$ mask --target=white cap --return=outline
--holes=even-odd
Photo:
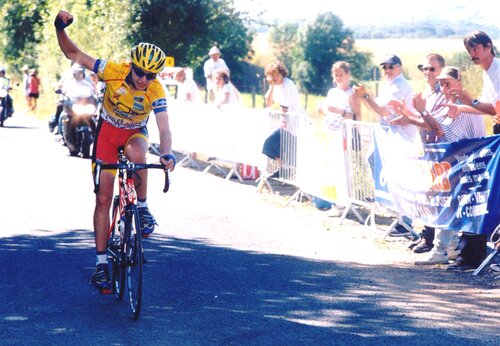
[[[73,64],[71,68],[72,72],[73,73],[80,72],[84,73],[85,72],[85,68],[84,70],[83,66],[80,65],[76,63],[74,64]]]
[[[221,54],[219,49],[215,46],[213,46],[209,51],[209,56],[216,54]]]

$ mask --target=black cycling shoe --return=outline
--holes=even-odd
[[[140,228],[141,226],[141,233],[143,237],[147,237],[154,231],[155,227],[155,225],[158,225],[155,219],[147,207],[139,207],[138,209]]]
[[[101,292],[99,293],[106,294],[110,294],[112,293],[111,282],[110,282],[108,266],[107,264],[98,264],[96,268],[96,270],[92,276],[90,283],[91,284]]]

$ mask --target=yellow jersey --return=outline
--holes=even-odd
[[[160,82],[156,79],[143,91],[136,90],[131,87],[129,79],[131,78],[129,75],[131,68],[128,63],[117,63],[105,60],[98,59],[94,67],[94,71],[106,83],[106,89],[103,102],[103,110],[102,115],[103,119],[118,128],[132,129],[146,127],[149,115],[153,110],[155,114],[167,110],[167,105],[166,94]]]

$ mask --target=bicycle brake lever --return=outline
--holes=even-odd
[[[167,169],[165,172],[165,179],[163,191],[164,193],[168,192],[170,184],[170,170]]]

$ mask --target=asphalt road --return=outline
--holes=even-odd
[[[396,250],[394,245],[377,242],[362,226],[350,221],[343,226],[336,226],[317,211],[297,206],[282,207],[282,201],[271,196],[257,194],[254,187],[180,167],[173,174],[171,192],[162,194],[162,172],[150,173],[149,206],[161,226],[145,244],[148,263],[145,268],[143,309],[139,321],[130,320],[127,303],[99,294],[88,285],[95,261],[92,227],[93,195],[89,160],[71,157],[63,146],[55,142],[44,124],[18,114],[0,129],[0,192],[0,345],[344,345],[351,344],[374,345],[497,345],[500,338],[499,290],[464,275],[450,274],[439,268],[421,268],[398,262],[404,254]],[[357,233],[352,240],[347,239],[348,232]]]

